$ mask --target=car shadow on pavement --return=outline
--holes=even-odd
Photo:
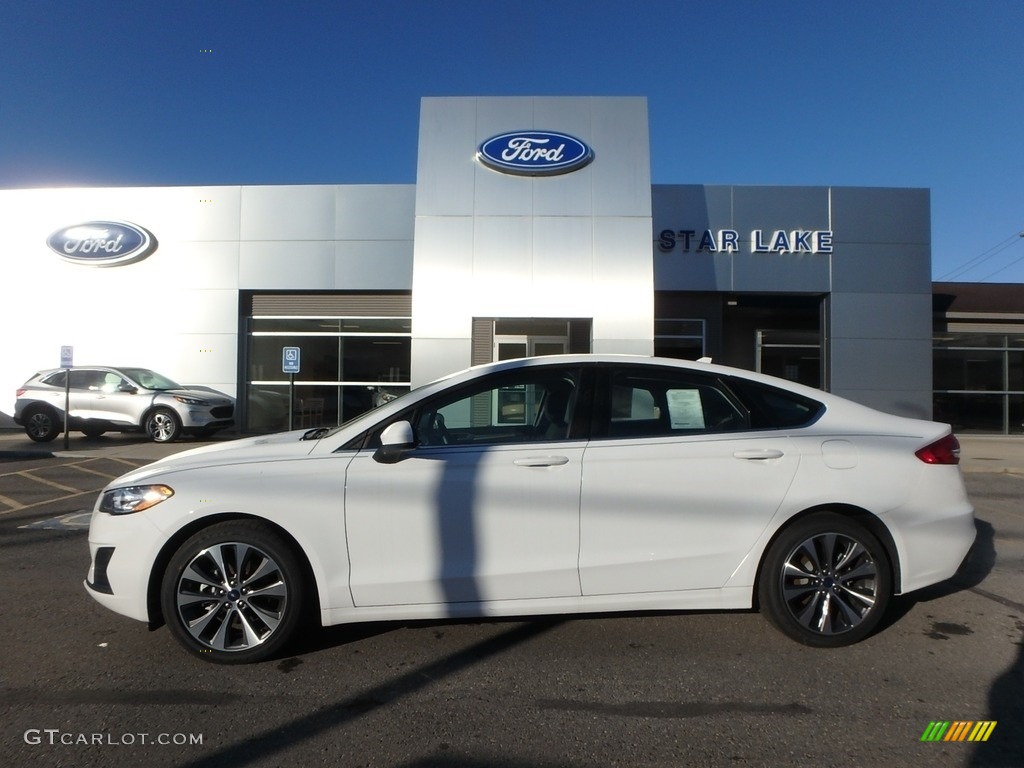
[[[288,657],[296,657],[340,647],[365,640],[397,630],[405,626],[399,622],[372,622],[343,624],[323,627],[311,619],[299,634],[296,639],[271,660],[278,662]]]
[[[558,618],[518,623],[467,647],[418,666],[359,691],[355,691],[310,713],[238,741],[185,764],[181,768],[218,768],[227,764],[235,767],[272,762],[276,759],[287,762],[282,755],[297,744],[342,727],[376,709],[394,704],[439,681],[518,646],[529,643],[562,623]],[[288,670],[286,661],[278,663],[283,672]],[[387,629],[385,624],[376,625],[378,633]]]

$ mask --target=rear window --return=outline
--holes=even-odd
[[[67,372],[63,370],[51,374],[41,380],[44,383],[51,386],[64,387],[66,382]]]
[[[825,407],[821,402],[792,392],[761,383],[739,378],[729,378],[728,383],[729,387],[744,403],[750,411],[751,427],[755,429],[772,429],[804,427],[814,423],[824,413]]]

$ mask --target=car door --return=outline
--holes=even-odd
[[[345,496],[345,521],[351,567],[350,586],[355,606],[452,603],[578,596],[579,495],[585,439],[574,437],[573,426],[580,394],[579,370],[547,367],[496,375],[438,396],[405,415],[413,426],[417,444],[395,463],[378,463],[371,448],[359,452],[348,467]]]
[[[80,419],[98,420],[118,424],[137,424],[138,420],[129,415],[131,400],[135,396],[124,390],[130,384],[122,376],[113,371],[101,369],[76,369],[71,372],[71,414]]]
[[[718,380],[683,369],[624,366],[609,371],[596,409],[595,437],[587,448],[582,478],[580,575],[583,595],[591,595],[716,588],[724,585],[779,507],[796,472],[799,457],[790,439],[775,432],[751,430],[749,414]]]
[[[106,415],[101,398],[103,394],[102,388],[106,372],[98,369],[86,369],[74,369],[69,372],[69,403],[70,413],[72,417],[83,420],[92,419],[105,419]]]

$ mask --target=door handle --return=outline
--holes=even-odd
[[[532,467],[542,467],[559,466],[567,464],[570,459],[566,456],[562,456],[555,455],[551,456],[541,456],[515,459],[513,463],[517,466]]]
[[[777,459],[784,456],[784,452],[777,449],[749,449],[747,450],[740,450],[733,453],[734,457],[739,459],[750,460],[762,460]]]

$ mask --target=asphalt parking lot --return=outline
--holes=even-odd
[[[37,446],[19,434],[1,434],[0,443],[0,576],[4,585],[0,631],[3,727],[0,754],[9,765],[278,766],[282,765],[511,767],[792,765],[797,766],[1019,766],[1024,749],[1024,470],[1024,440],[965,438],[963,469],[978,516],[978,543],[969,564],[954,580],[898,601],[883,631],[856,646],[831,652],[805,648],[782,637],[754,613],[632,614],[525,621],[418,622],[331,628],[311,636],[286,659],[245,667],[219,667],[198,662],[175,646],[166,629],[154,631],[93,604],[80,585],[88,565],[85,524],[96,493],[109,480],[135,466],[202,443],[189,441],[157,446],[138,437],[71,438],[70,451]],[[921,741],[934,722],[995,722],[986,743]]]

